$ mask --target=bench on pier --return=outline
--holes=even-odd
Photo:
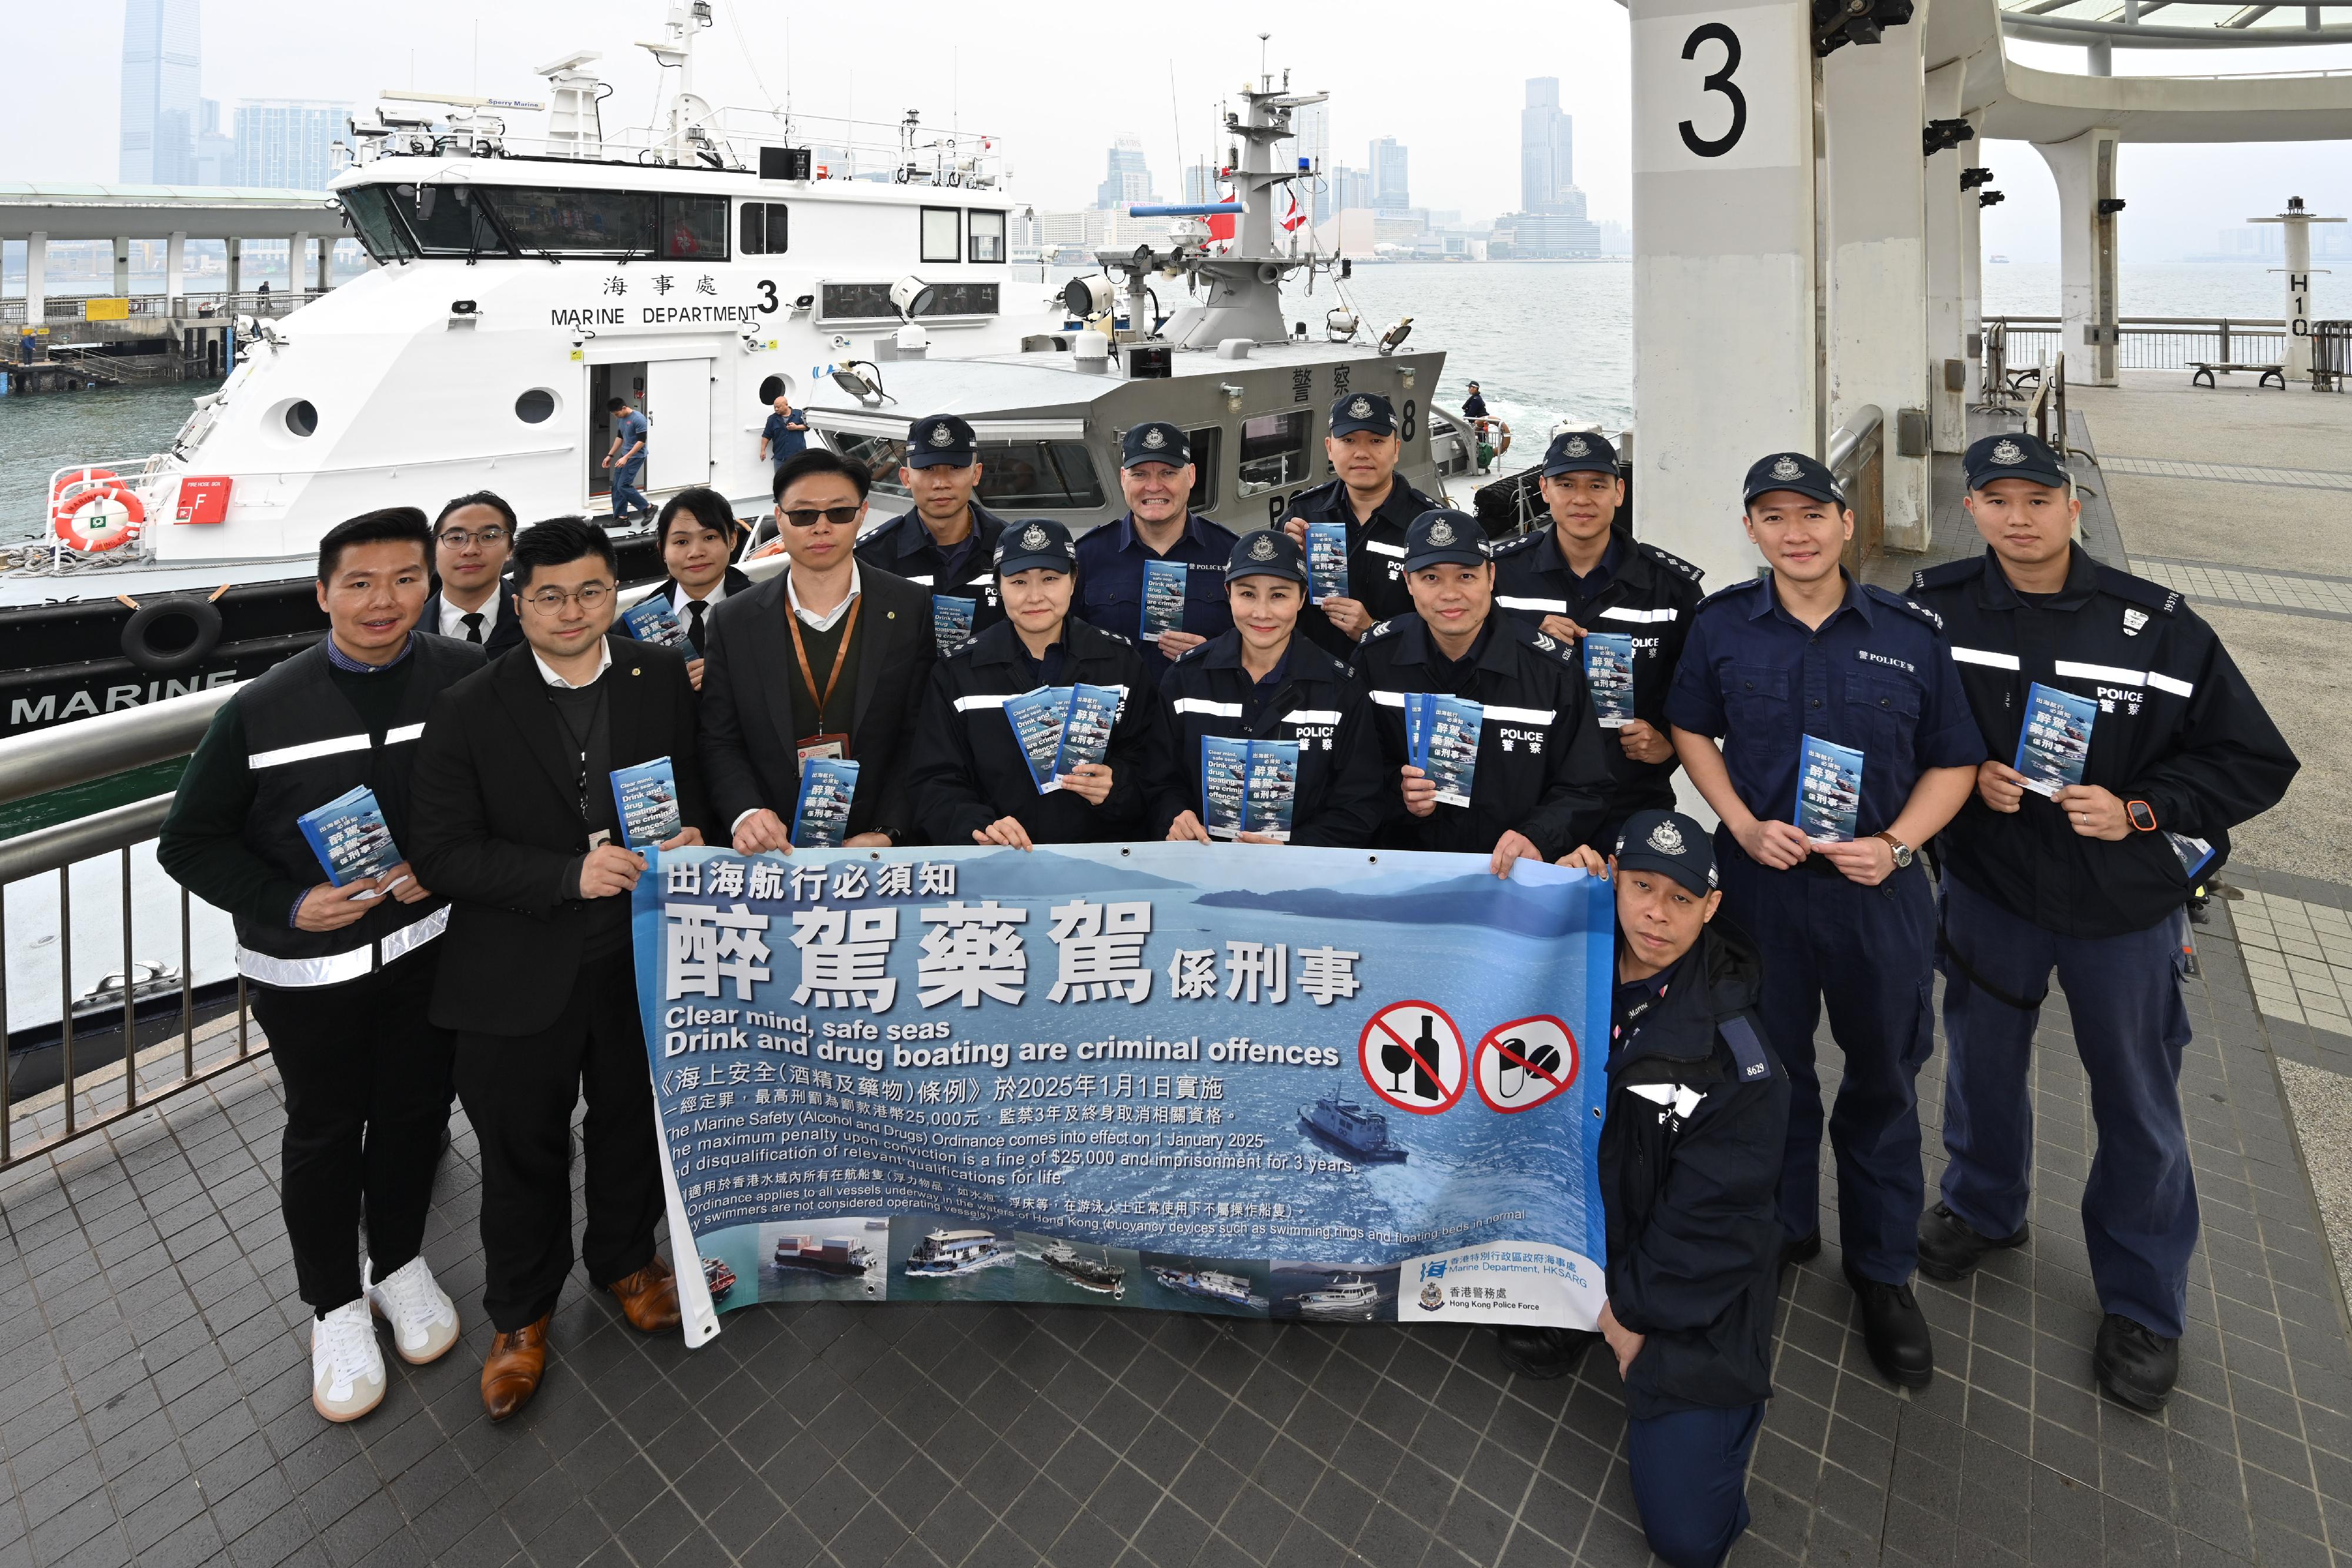
[[[2192,373],[2192,384],[2202,384],[2210,388],[2216,386],[2215,373],[2247,372],[2259,372],[2258,388],[2275,381],[2281,390],[2285,390],[2283,363],[2237,363],[2216,361],[2189,361]]]

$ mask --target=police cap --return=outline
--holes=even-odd
[[[1758,497],[1775,491],[1791,491],[1822,502],[1843,507],[1846,500],[1830,470],[1816,459],[1803,454],[1785,452],[1769,455],[1755,463],[1748,470],[1743,486],[1743,505],[1751,504]]]
[[[1442,508],[1423,512],[1408,528],[1403,565],[1408,572],[1444,563],[1475,565],[1490,560],[1493,549],[1482,528],[1473,516],[1458,510]]]
[[[1711,837],[1693,818],[1676,811],[1651,810],[1633,814],[1621,831],[1613,851],[1620,871],[1647,870],[1664,874],[1690,892],[1702,897],[1717,886],[1717,872]]]
[[[1160,421],[1150,421],[1133,426],[1127,431],[1122,442],[1121,468],[1131,468],[1146,463],[1156,463],[1176,467],[1187,466],[1192,461],[1188,439],[1184,431],[1174,423]]]
[[[1612,444],[1603,437],[1594,433],[1567,432],[1553,438],[1546,453],[1541,470],[1543,476],[1555,477],[1574,472],[1618,473],[1618,458]]]
[[[995,571],[1001,579],[1026,570],[1039,568],[1065,573],[1075,572],[1075,552],[1067,528],[1056,520],[1039,518],[1008,524],[1000,536],[995,553]]]
[[[2021,432],[1985,437],[1968,447],[1962,460],[1967,487],[1974,492],[1996,479],[2016,478],[2050,487],[2064,487],[2068,483],[2062,457],[2050,445],[2030,434]]]
[[[953,414],[938,414],[913,422],[904,460],[907,466],[919,468],[936,465],[968,466],[978,461],[976,435],[970,423]]]
[[[1245,577],[1269,576],[1307,585],[1308,578],[1301,548],[1280,528],[1268,528],[1243,534],[1231,552],[1225,576],[1227,584]]]
[[[1334,437],[1341,437],[1360,432],[1370,432],[1381,436],[1398,435],[1399,428],[1393,408],[1387,398],[1377,393],[1355,392],[1340,397],[1331,405],[1328,433]]]

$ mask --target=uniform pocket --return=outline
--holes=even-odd
[[[1860,720],[1871,740],[1867,752],[1893,760],[1910,758],[1923,697],[1916,684],[1897,676],[1854,673],[1845,676],[1844,700],[1848,715]]]
[[[1790,683],[1789,671],[1779,667],[1733,664],[1725,666],[1723,687],[1726,718],[1733,722],[1770,723],[1782,718],[1788,711]]]

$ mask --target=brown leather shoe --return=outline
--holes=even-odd
[[[485,1410],[493,1421],[503,1421],[520,1410],[534,1396],[545,1368],[551,1312],[513,1333],[498,1333],[484,1363],[480,1377],[480,1389]]]
[[[630,1323],[641,1333],[652,1333],[678,1328],[681,1320],[673,1270],[658,1254],[642,1269],[605,1287],[618,1299]]]

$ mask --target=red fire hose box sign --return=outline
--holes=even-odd
[[[173,521],[180,525],[211,525],[225,522],[233,480],[227,476],[190,476],[181,479]]]

